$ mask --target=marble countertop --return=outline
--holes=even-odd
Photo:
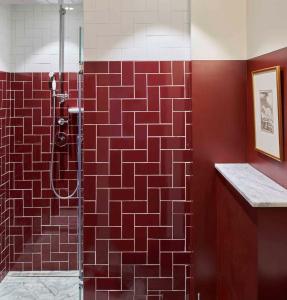
[[[283,187],[271,179],[254,168],[250,164],[244,163],[240,164],[215,164],[215,168],[245,199],[252,207],[287,207],[287,190]]]

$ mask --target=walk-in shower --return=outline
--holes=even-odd
[[[7,212],[9,227],[7,227],[7,246],[1,243],[1,251],[5,250],[5,268],[3,268],[2,255],[0,275],[3,280],[0,284],[0,300],[17,299],[82,299],[83,280],[82,235],[83,226],[82,215],[82,168],[83,118],[82,97],[83,93],[82,26],[82,1],[78,0],[40,0],[30,0],[26,2],[19,0],[0,2],[0,12],[7,15],[7,31],[11,45],[10,53],[11,69],[6,75],[7,80],[0,87],[7,86],[7,99],[3,97],[7,103],[7,134],[9,150],[7,157],[7,164],[10,174],[7,200],[9,204]],[[1,241],[5,240],[1,234]]]

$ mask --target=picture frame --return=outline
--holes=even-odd
[[[283,130],[282,107],[281,78],[280,72],[281,72],[280,66],[274,66],[274,67],[257,70],[252,72],[253,96],[254,120],[255,142],[255,150],[265,155],[278,161],[283,161]]]

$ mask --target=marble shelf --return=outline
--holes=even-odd
[[[250,164],[244,163],[240,164],[215,164],[215,168],[243,197],[252,207],[260,207],[264,208],[273,207],[287,207],[287,190],[283,187],[271,179],[254,168]]]

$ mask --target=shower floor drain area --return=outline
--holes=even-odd
[[[70,271],[66,272],[9,272],[0,285],[0,299],[3,300],[40,300],[79,300],[79,285],[78,272]]]

